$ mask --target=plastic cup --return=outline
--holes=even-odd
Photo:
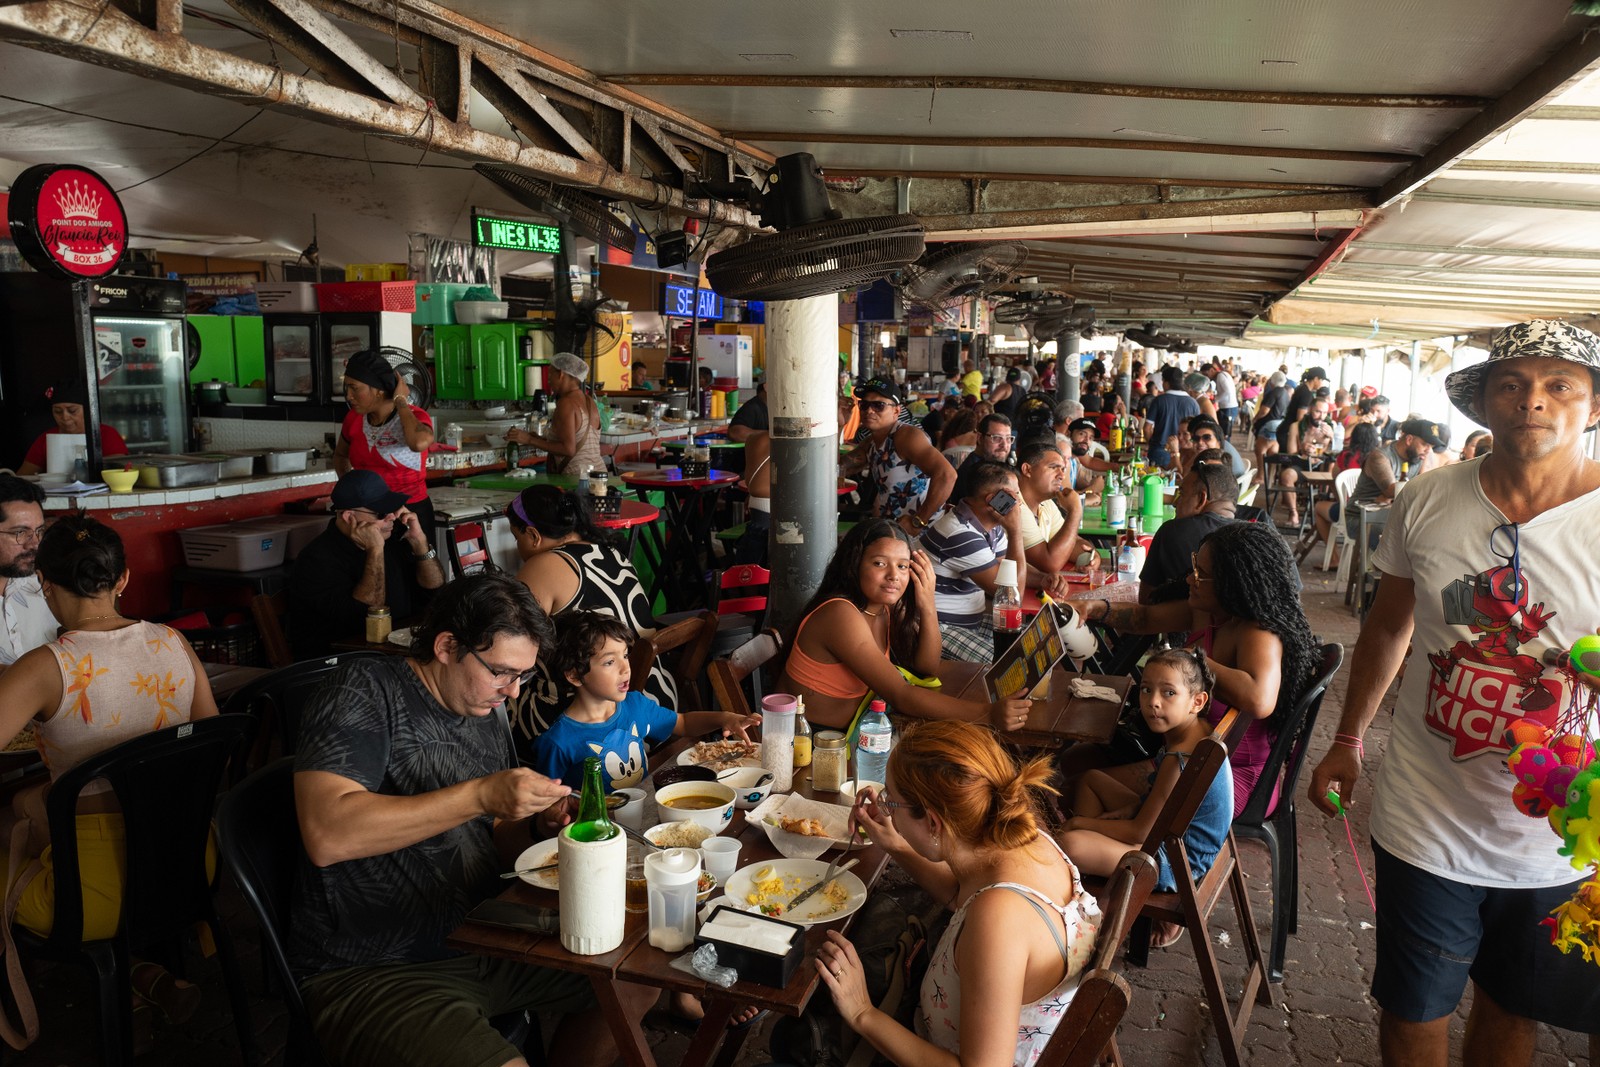
[[[726,837],[710,837],[699,848],[705,868],[717,881],[719,886],[725,886],[738,867],[741,844],[737,839]]]
[[[631,829],[642,831],[646,826],[654,825],[653,820],[646,820],[647,808],[650,804],[649,795],[646,790],[638,788],[615,789],[613,794],[626,798],[624,804],[611,814],[614,820]]]
[[[625,886],[624,907],[628,913],[644,913],[648,911],[647,885],[643,854],[634,854],[631,849],[625,871]]]

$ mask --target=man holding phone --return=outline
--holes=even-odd
[[[982,462],[971,472],[971,493],[937,518],[923,535],[920,544],[933,564],[935,577],[935,603],[941,629],[943,658],[987,663],[993,655],[993,626],[986,599],[993,593],[1001,559],[1016,561],[1018,591],[1026,584],[1027,564],[1020,528],[1021,516],[1020,492],[1016,471],[995,462]]]
[[[395,620],[408,620],[421,612],[445,579],[434,549],[429,544],[417,518],[405,505],[405,495],[389,490],[377,472],[353,469],[340,477],[331,495],[334,517],[328,528],[299,554],[288,581],[290,637],[297,660],[329,655],[334,641],[362,634],[369,607],[387,606]]]

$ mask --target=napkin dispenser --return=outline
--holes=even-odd
[[[716,947],[719,965],[735,968],[741,981],[748,981],[776,988],[785,988],[793,977],[805,956],[805,928],[797,924],[720,904],[712,912],[696,938],[696,944],[711,944]],[[767,934],[778,933],[787,936],[787,951],[780,953],[718,936],[715,930],[708,934],[707,929],[717,925],[720,918],[726,923],[751,929],[771,927]]]

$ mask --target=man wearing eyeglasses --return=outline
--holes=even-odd
[[[960,499],[968,495],[972,472],[980,463],[991,462],[1008,466],[1015,439],[1012,421],[1006,415],[995,413],[986,416],[979,421],[975,446],[957,469],[955,487],[952,492],[952,499]]]
[[[322,1056],[335,1067],[461,1064],[524,1065],[522,1056],[490,1024],[489,1017],[529,1009],[564,1015],[550,1049],[550,1062],[592,1067],[610,1063],[617,1053],[586,977],[453,951],[444,941],[475,905],[499,895],[501,878],[530,844],[551,837],[572,818],[569,787],[515,764],[511,734],[501,706],[528,681],[542,648],[554,641],[554,626],[525,585],[506,575],[491,573],[464,577],[440,592],[414,635],[410,657],[364,657],[346,664],[311,700],[303,713],[294,776],[295,807],[306,851],[295,881],[290,958]],[[656,998],[657,990],[619,985],[625,1011],[637,1020]]]
[[[1537,320],[1512,325],[1493,338],[1487,360],[1448,375],[1445,390],[1455,407],[1494,434],[1495,450],[1485,459],[1441,467],[1409,482],[1397,495],[1374,561],[1382,579],[1356,647],[1338,734],[1310,779],[1309,798],[1327,814],[1337,814],[1327,792],[1335,788],[1341,811],[1360,799],[1364,736],[1410,648],[1416,650],[1400,686],[1370,803],[1377,895],[1377,948],[1372,993],[1380,1008],[1379,1043],[1384,1065],[1446,1063],[1452,1022],[1469,980],[1474,988],[1462,1062],[1522,1067],[1530,1062],[1540,1023],[1589,1035],[1590,1060],[1600,1062],[1600,981],[1580,942],[1553,943],[1572,931],[1549,927],[1551,913],[1575,900],[1586,878],[1557,848],[1572,849],[1580,829],[1569,790],[1521,781],[1506,771],[1513,722],[1540,743],[1558,733],[1594,736],[1593,679],[1572,669],[1566,650],[1596,629],[1600,582],[1593,551],[1600,515],[1600,463],[1589,457],[1589,434],[1600,421],[1600,337],[1565,322]],[[1566,846],[1546,819],[1558,803],[1565,814]]]
[[[294,565],[288,582],[290,639],[297,659],[329,655],[335,641],[362,635],[369,607],[387,606],[395,620],[408,620],[425,609],[432,592],[446,582],[435,551],[428,543],[417,517],[407,508],[404,494],[389,490],[378,473],[354,469],[342,475],[331,494],[334,518],[327,529],[303,549]]]
[[[0,669],[10,666],[24,653],[55,639],[60,625],[44,600],[35,566],[38,546],[44,528],[43,493],[36,485],[12,475],[0,475]]]

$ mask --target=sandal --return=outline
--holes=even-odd
[[[1180,940],[1184,932],[1184,927],[1175,923],[1157,922],[1152,925],[1150,948],[1163,949],[1173,945]]]
[[[196,1014],[203,997],[200,987],[175,977],[158,964],[148,961],[141,961],[134,964],[130,971],[131,984],[137,1001],[150,1006],[159,1014],[163,1022],[169,1025],[186,1023]]]
[[[670,1005],[663,1013],[664,1021],[668,1028],[691,1037],[698,1029],[702,1018],[693,1018],[683,1012],[675,1005]],[[765,1008],[757,1011],[747,1019],[737,1022],[731,1017],[725,1029],[731,1033],[749,1030],[762,1021],[769,1013]]]

